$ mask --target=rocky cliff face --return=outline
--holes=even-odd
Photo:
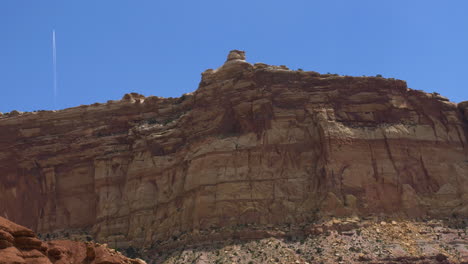
[[[465,102],[457,105],[438,95],[408,89],[405,81],[372,77],[352,77],[291,70],[287,68],[246,62],[243,52],[233,51],[224,65],[217,69],[204,71],[198,90],[178,98],[145,97],[137,94],[128,94],[122,100],[61,110],[11,114],[0,117],[0,214],[42,233],[50,233],[62,230],[86,230],[98,240],[110,241],[115,247],[144,246],[189,232],[215,227],[232,226],[254,223],[264,225],[306,222],[320,216],[381,215],[412,217],[468,216],[468,106]]]
[[[69,241],[54,241],[44,242],[37,238],[34,232],[27,228],[18,225],[0,217],[0,263],[5,264],[63,264],[67,263],[100,264],[145,264],[144,260],[130,259],[113,250],[108,248],[104,245]]]

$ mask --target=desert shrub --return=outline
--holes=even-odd
[[[145,121],[147,122],[145,123],[150,124],[158,124],[159,122],[154,118],[152,118]]]
[[[130,258],[136,258],[138,257],[138,253],[136,249],[131,246],[126,249],[125,250],[125,255]]]
[[[184,94],[176,100],[175,104],[179,104],[183,102],[187,99],[187,96]]]

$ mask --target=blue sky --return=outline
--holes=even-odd
[[[0,112],[8,112],[14,109],[24,111],[47,109],[60,109],[80,105],[119,99],[126,93],[131,92],[168,97],[177,97],[184,93],[196,90],[202,72],[208,68],[216,68],[223,63],[229,50],[234,49],[246,50],[248,62],[261,62],[277,65],[286,65],[291,68],[360,76],[381,74],[385,77],[392,77],[406,80],[410,88],[439,93],[456,102],[468,100],[467,72],[468,66],[468,1],[368,0],[278,1],[272,0],[226,1],[88,0],[72,1],[58,0],[1,0],[0,8]],[[54,104],[52,54],[52,29],[56,30],[57,58],[57,98]]]

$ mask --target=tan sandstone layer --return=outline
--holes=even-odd
[[[145,97],[137,94],[127,94],[122,100],[61,110],[24,113],[14,112],[0,117],[0,215],[43,233],[51,233],[63,230],[86,230],[99,241],[108,241],[114,247],[145,246],[195,230],[252,223],[264,225],[307,222],[321,216],[380,215],[404,217],[423,217],[468,216],[468,102],[456,104],[439,95],[408,89],[404,81],[384,78],[339,76],[308,71],[292,71],[285,67],[246,63],[243,52],[232,51],[224,65],[217,69],[204,71],[198,90],[178,98]]]

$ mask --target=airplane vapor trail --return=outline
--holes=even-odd
[[[53,58],[53,78],[54,98],[54,109],[56,105],[57,89],[57,78],[56,59],[56,43],[55,30],[53,30],[52,34]]]

